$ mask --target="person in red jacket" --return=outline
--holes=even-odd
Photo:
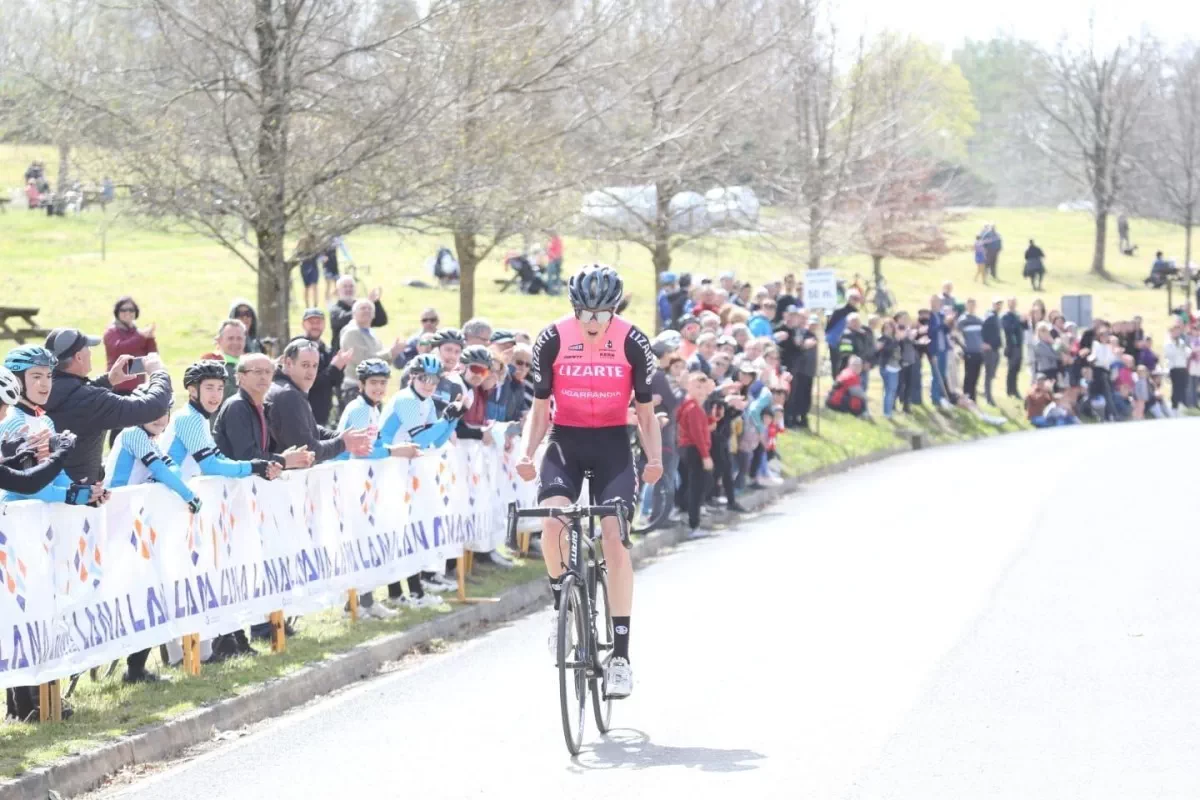
[[[111,370],[120,356],[127,354],[135,358],[141,358],[158,351],[155,336],[155,328],[153,324],[143,329],[138,328],[136,322],[140,314],[140,309],[131,296],[125,296],[118,299],[114,307],[114,321],[106,330],[103,336],[108,369]],[[129,394],[146,379],[144,372],[133,376],[111,388],[118,394]]]
[[[697,370],[690,373],[687,379],[687,394],[677,413],[677,439],[681,462],[682,481],[680,491],[686,507],[691,538],[698,535],[701,503],[707,491],[708,479],[713,467],[713,461],[711,455],[712,429],[715,425],[703,408],[705,400],[714,388],[713,382],[704,372]]]
[[[850,413],[856,416],[869,417],[867,406],[867,397],[861,386],[860,378],[863,368],[863,361],[858,356],[850,356],[846,367],[839,373],[836,381],[826,400],[826,406],[832,410],[841,412]]]

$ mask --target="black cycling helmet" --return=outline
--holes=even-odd
[[[490,368],[493,360],[492,354],[486,346],[480,345],[473,345],[464,349],[460,357],[460,364],[467,366],[476,365],[483,365]]]
[[[356,374],[359,381],[364,381],[371,377],[389,377],[391,372],[391,366],[385,361],[378,358],[368,358],[360,362],[356,368]]]
[[[613,268],[600,264],[593,264],[583,268],[569,281],[568,294],[573,307],[585,309],[615,309],[619,304],[623,296],[623,281]]]
[[[219,361],[209,359],[196,362],[185,369],[183,383],[185,388],[200,384],[204,379],[219,379],[225,382],[227,375],[225,365]]]
[[[443,344],[456,344],[461,347],[465,346],[465,338],[458,328],[448,328],[438,330],[434,336],[433,347],[439,347]]]

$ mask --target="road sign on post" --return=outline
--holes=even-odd
[[[837,288],[835,271],[831,269],[814,269],[805,271],[803,275],[804,284],[803,299],[804,304],[807,309],[820,309],[826,311],[833,311],[837,306]]]

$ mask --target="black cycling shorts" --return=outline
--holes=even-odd
[[[628,430],[625,426],[597,428],[555,426],[550,430],[549,443],[539,469],[538,498],[539,503],[550,497],[564,497],[573,503],[579,499],[585,471],[592,473],[590,503],[604,505],[620,501],[624,503],[631,521],[637,494],[638,483],[634,468]]]

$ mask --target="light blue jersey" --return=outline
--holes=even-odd
[[[229,459],[220,453],[211,432],[208,418],[198,409],[190,403],[174,415],[166,430],[161,437],[162,449],[173,464],[179,468],[181,476],[186,480],[199,474],[238,478],[248,476],[253,472],[250,461],[237,461]]]
[[[364,395],[360,394],[348,403],[343,411],[338,424],[338,432],[354,429],[363,429],[374,427],[378,430],[381,416],[379,407],[369,402]],[[377,436],[370,453],[360,458],[375,459],[387,458],[390,454],[381,436]],[[349,460],[352,456],[347,452],[343,452],[334,460]]]
[[[411,386],[397,393],[386,405],[381,416],[380,440],[388,445],[409,442],[413,442],[423,449],[436,448],[447,442],[456,427],[456,421],[438,419],[433,398],[421,399]]]
[[[141,426],[124,429],[117,437],[106,463],[106,487],[113,488],[138,485],[152,481],[162,483],[179,495],[185,502],[189,502],[196,496],[183,480],[178,470],[167,461],[154,442]]]

